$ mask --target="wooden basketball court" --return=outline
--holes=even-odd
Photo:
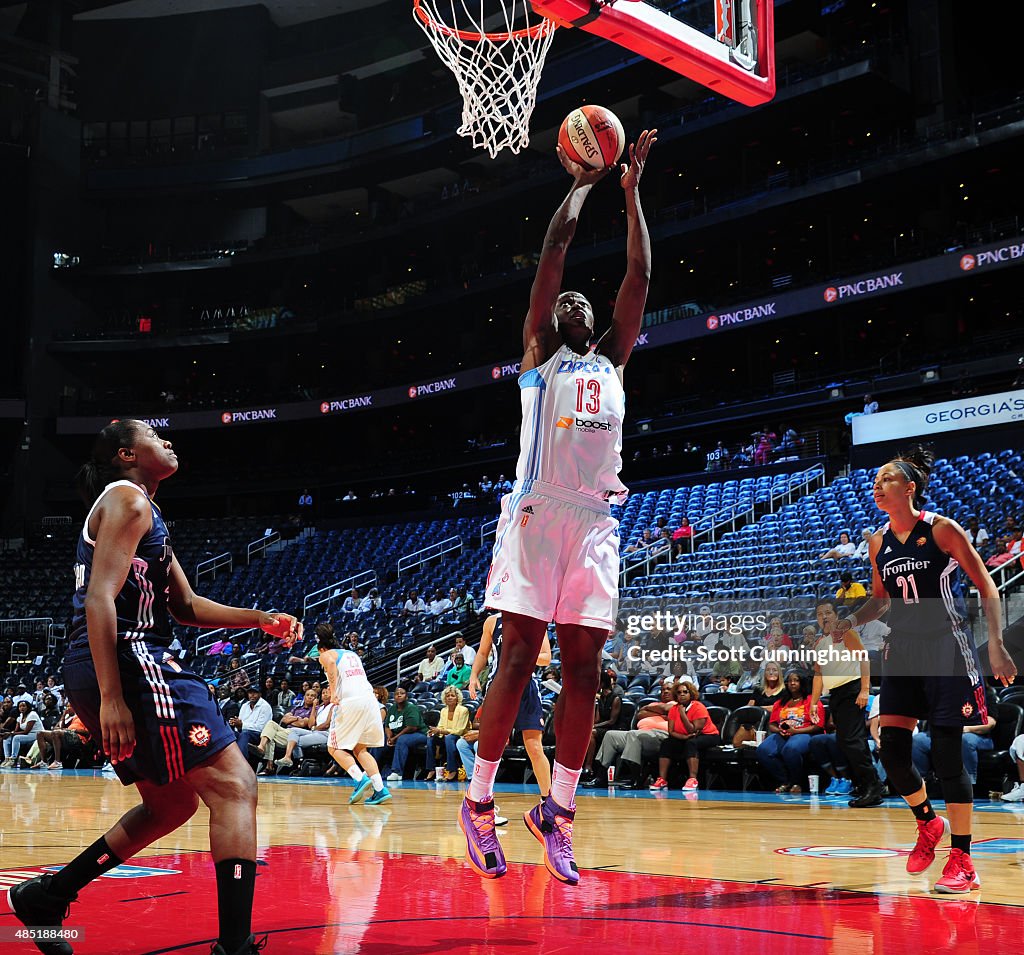
[[[984,952],[1016,947],[1024,934],[1024,806],[979,802],[974,855],[984,888],[970,896],[942,897],[929,891],[946,856],[942,850],[927,876],[909,877],[903,867],[915,832],[912,817],[893,800],[880,809],[851,811],[841,799],[713,792],[652,794],[599,789],[579,793],[575,845],[583,879],[572,889],[551,878],[520,817],[536,797],[530,786],[498,785],[497,802],[510,821],[501,837],[510,868],[505,879],[481,880],[463,861],[464,844],[455,819],[465,785],[397,784],[391,804],[348,807],[348,782],[275,779],[260,781],[259,831],[261,864],[256,889],[253,930],[270,936],[267,953],[579,952],[581,946],[615,952],[649,952],[678,947],[721,953],[758,950],[843,953]],[[83,930],[75,952],[108,955],[120,953],[208,952],[216,932],[216,904],[204,809],[193,822],[84,890],[65,924]],[[5,770],[0,777],[4,821],[0,838],[0,883],[5,887],[67,861],[95,840],[137,797],[112,777],[94,771],[36,772]],[[0,895],[0,931],[20,926]],[[34,945],[4,939],[3,951],[31,953]]]

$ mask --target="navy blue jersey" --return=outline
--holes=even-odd
[[[883,528],[881,545],[876,558],[876,567],[882,583],[892,602],[888,622],[893,638],[935,636],[952,632],[959,639],[970,634],[959,563],[939,548],[933,534],[934,513],[922,511],[919,520],[905,542],[901,544],[888,523]]]
[[[115,599],[118,639],[125,641],[142,639],[151,644],[167,646],[172,642],[171,621],[168,609],[169,578],[172,559],[172,551],[167,528],[159,509],[147,496],[152,512],[152,527],[140,541],[124,584]],[[68,651],[89,647],[86,626],[85,601],[90,579],[95,543],[89,535],[89,521],[101,497],[113,487],[128,486],[145,495],[139,486],[129,481],[117,481],[107,486],[91,509],[78,539],[74,572],[76,589],[73,600],[73,619]]]

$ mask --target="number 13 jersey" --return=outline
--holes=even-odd
[[[892,602],[888,622],[893,638],[933,636],[951,631],[959,636],[968,632],[968,616],[958,561],[938,548],[933,536],[934,513],[922,511],[918,522],[905,542],[901,543],[888,523],[883,527],[881,545],[876,558],[877,572]]]
[[[628,492],[619,478],[625,400],[622,385],[611,360],[592,350],[581,356],[563,344],[549,360],[519,376],[523,414],[520,455],[516,474],[521,485],[528,489],[533,481],[540,481],[604,500],[612,498],[621,503]]]

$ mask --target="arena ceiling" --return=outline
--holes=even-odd
[[[259,5],[265,6],[276,26],[283,27],[386,4],[395,0],[258,0],[149,0],[123,0],[119,2],[106,2],[102,0],[80,0],[75,4],[81,11],[75,17],[80,20],[152,18],[222,9]]]

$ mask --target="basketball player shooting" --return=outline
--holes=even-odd
[[[593,308],[584,295],[574,291],[560,292],[565,260],[583,204],[593,186],[611,170],[585,170],[557,147],[558,158],[574,182],[549,224],[532,290],[523,335],[524,353],[519,380],[523,413],[521,448],[514,490],[503,498],[485,599],[489,609],[503,611],[503,654],[500,668],[488,692],[486,719],[482,722],[475,771],[458,820],[467,840],[467,859],[476,871],[488,879],[504,875],[507,865],[494,831],[493,782],[526,685],[532,674],[549,621],[555,620],[564,685],[555,708],[556,753],[550,794],[524,816],[528,828],[544,846],[546,867],[560,880],[574,885],[580,879],[571,845],[576,789],[591,734],[600,654],[615,621],[619,564],[618,522],[610,516],[609,501],[621,502],[628,491],[619,479],[624,399],[622,376],[640,329],[650,276],[651,246],[639,196],[639,182],[657,130],[645,130],[629,149],[629,163],[619,167],[627,214],[627,271],[617,295],[610,329],[595,342]]]

